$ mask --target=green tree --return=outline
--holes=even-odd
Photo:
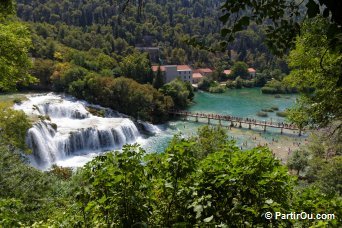
[[[158,69],[156,75],[154,76],[153,83],[153,87],[157,89],[161,88],[164,84],[165,80],[163,76],[162,72],[160,68],[160,66],[158,66]]]
[[[212,83],[212,81],[206,77],[202,77],[204,78],[201,78],[198,84],[198,88],[205,91],[208,91]]]
[[[196,168],[196,160],[193,149],[194,143],[176,136],[169,145],[164,154],[160,156],[153,154],[147,157],[147,169],[152,177],[151,181],[155,188],[153,193],[158,197],[154,207],[154,215],[151,220],[155,222],[155,225],[160,225],[166,227],[170,227],[175,224],[184,222],[188,220],[190,212],[187,203],[189,199],[189,192],[187,189],[192,181],[191,175]]]
[[[278,226],[281,224],[285,225],[288,222],[279,220],[266,220],[263,216],[265,212],[285,211],[290,208],[290,202],[292,187],[292,178],[287,174],[287,170],[278,160],[274,158],[271,152],[266,148],[261,147],[246,151],[241,151],[236,147],[228,152],[224,150],[219,150],[209,155],[204,160],[200,162],[198,170],[194,174],[193,198],[191,206],[196,214],[196,223],[203,226],[207,224],[216,224],[240,226],[248,225],[253,226],[271,225]]]
[[[25,142],[25,137],[28,130],[31,126],[31,124],[24,112],[20,111],[13,110],[10,106],[10,104],[0,103],[0,142],[5,142],[10,145],[14,148],[18,148],[22,150],[28,150]]]
[[[167,96],[173,97],[172,98],[174,103],[177,108],[186,108],[190,100],[188,99],[192,97],[191,94],[192,90],[189,91],[188,87],[186,84],[186,83],[179,79],[176,79],[164,85],[160,90],[161,92]]]
[[[293,170],[297,170],[297,174],[299,177],[300,171],[304,171],[308,164],[308,153],[304,150],[297,150],[292,153],[287,162],[288,167]]]
[[[146,53],[140,53],[136,52],[132,54],[125,57],[120,64],[121,71],[123,76],[134,79],[135,80],[140,83],[148,83],[148,82],[152,83],[153,79],[153,73],[151,67],[151,65]]]
[[[246,63],[242,62],[238,62],[240,61],[236,62],[235,62],[231,69],[231,75],[235,78],[239,77],[243,78],[247,78],[249,76],[248,71],[248,67]]]
[[[27,85],[37,80],[29,74],[28,71],[31,66],[31,61],[28,55],[28,52],[31,46],[31,38],[30,40],[28,29],[22,24],[12,20],[2,21],[0,17],[0,71],[2,72],[0,76],[0,91],[4,91],[15,90],[17,85]]]
[[[292,86],[297,88],[303,95],[298,103],[298,107],[294,108],[302,113],[306,113],[307,119],[307,123],[311,126],[315,126],[324,127],[328,125],[335,124],[336,130],[341,130],[342,104],[341,105],[342,95],[341,79],[342,71],[342,54],[329,50],[329,45],[327,37],[327,22],[321,18],[317,18],[306,22],[303,26],[301,36],[297,37],[296,44],[296,48],[290,52],[289,61],[289,65],[292,69],[291,73],[285,80]]]
[[[327,0],[313,1],[315,0],[303,1],[299,2],[295,1],[288,2],[287,0],[272,0],[267,2],[250,0],[245,0],[241,1],[237,0],[226,0],[222,6],[223,15],[220,17],[220,21],[228,27],[221,29],[221,34],[224,36],[228,36],[228,41],[234,40],[236,33],[243,30],[253,22],[260,24],[267,22],[268,25],[266,31],[266,41],[269,47],[277,54],[284,54],[289,48],[293,47],[295,38],[301,31],[301,22],[307,18],[313,18],[319,15],[329,20],[329,24],[325,27],[331,31],[328,36],[331,44],[331,49],[335,48],[340,51],[342,47],[341,45],[342,41],[340,40],[342,20],[339,11],[341,6],[340,2]],[[245,12],[251,12],[250,14],[246,14]],[[319,9],[324,8],[324,10]]]
[[[81,210],[84,215],[82,223],[85,226],[109,226],[132,227],[133,225],[146,224],[148,216],[150,212],[150,207],[149,188],[152,186],[148,183],[147,174],[144,170],[144,166],[141,162],[144,151],[135,145],[125,145],[122,152],[109,153],[95,158],[92,162],[88,163],[82,171],[82,178],[83,186],[80,186],[78,193],[78,202]]]

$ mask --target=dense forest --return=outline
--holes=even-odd
[[[143,11],[139,13],[139,6],[129,5],[123,12],[124,1],[100,1],[82,1],[78,2],[60,1],[18,1],[18,16],[25,21],[34,22],[35,25],[33,29],[37,34],[45,39],[49,37],[53,40],[75,49],[86,51],[92,48],[99,48],[106,54],[113,54],[126,55],[130,47],[145,46],[161,47],[160,58],[164,63],[179,64],[189,63],[195,66],[205,66],[214,67],[216,62],[220,60],[227,64],[227,53],[234,59],[247,62],[251,66],[262,70],[268,67],[282,65],[283,69],[287,69],[282,61],[271,55],[263,41],[265,26],[252,26],[247,30],[240,33],[237,40],[228,47],[229,52],[216,54],[189,46],[184,42],[191,37],[196,36],[211,47],[217,47],[221,38],[220,30],[222,26],[218,18],[218,11],[221,1],[144,1]]]
[[[51,90],[69,93],[77,97],[109,107],[134,117],[156,123],[163,122],[168,119],[167,113],[170,108],[183,108],[191,102],[191,86],[177,86],[182,89],[182,97],[170,92],[170,86],[157,92],[153,87],[135,85],[133,81],[115,79],[122,76],[132,79],[142,84],[150,84],[159,89],[154,83],[161,76],[153,75],[151,68],[151,64],[189,64],[193,67],[211,67],[221,71],[232,66],[235,61],[242,61],[259,71],[257,80],[244,82],[245,87],[262,86],[274,77],[280,81],[289,70],[284,60],[271,54],[264,42],[265,36],[265,26],[252,25],[246,30],[239,33],[236,40],[228,46],[224,52],[215,52],[188,44],[187,40],[193,37],[200,39],[212,49],[219,48],[221,39],[220,30],[222,26],[218,18],[218,11],[221,1],[178,1],[170,3],[163,1],[146,1],[141,9],[139,5],[123,2],[93,1],[78,2],[58,1],[17,1],[17,15],[28,25],[32,38],[32,46],[29,52],[34,61],[30,73],[40,80],[35,85],[27,87],[23,84],[22,88],[46,90]],[[93,86],[98,85],[112,90],[124,83],[132,97],[128,97],[132,106],[126,107],[126,100],[122,100],[115,104],[109,102],[111,98]],[[135,47],[159,47],[158,59],[150,58],[149,54],[138,51]],[[138,114],[135,110],[141,110]]]
[[[176,80],[161,86],[151,71],[152,61],[148,55],[136,50],[136,46],[157,46],[161,48],[160,63],[188,63],[195,67],[208,66],[220,69],[243,62],[266,73],[268,79],[282,79],[283,72],[289,75],[283,81],[288,88],[296,87],[301,95],[294,108],[289,111],[289,120],[298,126],[314,129],[308,144],[292,154],[285,165],[265,146],[242,151],[222,128],[205,126],[192,136],[175,135],[165,150],[149,154],[137,145],[125,145],[122,151],[110,152],[97,157],[83,167],[75,170],[56,166],[47,171],[40,171],[30,165],[26,156],[30,153],[25,141],[26,131],[34,124],[22,111],[12,110],[13,105],[22,101],[8,98],[0,103],[0,227],[190,227],[194,226],[237,227],[341,227],[342,221],[342,158],[342,120],[341,22],[332,3],[326,0],[319,1],[321,5],[312,0],[307,1],[307,16],[304,21],[296,21],[301,31],[279,37],[273,44],[282,47],[284,39],[288,45],[283,57],[273,56],[265,43],[269,37],[270,21],[288,19],[278,24],[279,32],[292,31],[289,17],[283,13],[290,7],[296,17],[296,8],[284,0],[268,1],[266,7],[263,1],[244,0],[236,1],[136,1],[105,1],[101,0],[83,1],[18,0],[16,5],[10,0],[0,3],[0,92],[29,89],[65,92],[94,103],[109,107],[134,117],[157,123],[167,120],[168,109],[187,107],[195,95],[190,84]],[[321,214],[334,214],[334,219],[266,219],[267,212]],[[215,53],[209,50],[220,46],[229,17],[236,16],[234,38],[223,52]],[[187,44],[190,36],[202,40],[207,49]],[[262,81],[270,87],[285,88],[274,81]],[[218,10],[223,2],[226,15]],[[250,12],[253,15],[239,14],[239,10]],[[324,3],[325,11],[318,10]]]

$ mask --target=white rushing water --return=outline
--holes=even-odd
[[[21,104],[15,105],[15,109],[22,110],[29,116],[36,116],[38,120],[28,132],[27,137],[27,143],[33,152],[30,158],[32,164],[41,169],[47,169],[53,164],[72,167],[82,166],[89,161],[100,152],[116,149],[121,149],[124,144],[137,142],[143,143],[141,136],[135,124],[128,118],[122,117],[116,112],[107,109],[103,109],[108,117],[100,117],[91,114],[87,109],[90,105],[85,102],[79,101],[73,98],[50,93],[42,95],[33,95],[29,96],[27,101],[22,102]],[[142,123],[144,129],[153,133],[157,133],[159,129],[153,125],[146,123]],[[90,106],[98,108],[100,106]]]

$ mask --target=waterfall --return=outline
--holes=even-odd
[[[149,123],[141,121],[138,121],[138,123],[142,126],[143,130],[151,134],[156,134],[161,132],[161,129],[159,127]]]
[[[128,118],[124,118],[124,115],[120,115],[114,111],[105,110],[109,117],[102,117],[91,114],[87,109],[87,103],[75,100],[74,98],[66,97],[50,93],[46,95],[35,95],[29,96],[27,100],[18,105],[15,105],[15,109],[23,110],[26,114],[32,117],[39,117],[40,120],[33,125],[28,131],[26,140],[29,147],[32,151],[31,160],[33,165],[43,169],[48,169],[53,164],[71,157],[76,156],[85,155],[89,153],[97,153],[117,149],[121,149],[124,144],[131,143],[135,143],[141,136],[134,122]]]

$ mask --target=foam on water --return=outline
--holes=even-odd
[[[35,123],[29,130],[27,134],[27,145],[31,148],[33,152],[30,158],[34,166],[43,169],[48,169],[53,164],[71,167],[77,167],[83,165],[99,153],[115,149],[121,149],[123,145],[137,142],[145,144],[135,124],[129,118],[117,117],[103,117],[95,116],[88,112],[86,102],[78,101],[73,98],[50,93],[43,95],[32,95],[28,97],[28,100],[19,105],[15,105],[14,109],[23,110],[28,116],[37,116],[42,119]],[[157,132],[157,128],[150,124],[144,123],[153,133]],[[117,113],[113,113],[109,116],[117,116]]]

